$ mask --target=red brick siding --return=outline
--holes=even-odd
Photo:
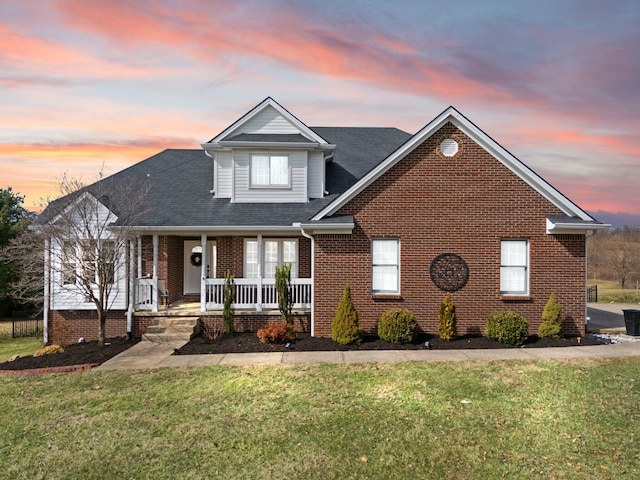
[[[257,330],[269,324],[282,322],[280,314],[274,312],[273,314],[245,313],[235,315],[234,320],[234,328],[236,332],[257,332]],[[310,314],[294,314],[294,327],[297,332],[308,332],[310,328]],[[222,318],[221,314],[217,315],[205,315],[201,315],[201,319],[210,322],[222,322]]]
[[[337,215],[354,215],[356,225],[352,235],[316,235],[314,300],[315,304],[315,335],[330,336],[332,319],[346,283],[351,285],[353,301],[360,317],[361,326],[368,332],[375,332],[378,319],[386,309],[401,307],[413,310],[422,329],[431,333],[437,332],[438,307],[445,294],[432,283],[429,274],[430,263],[438,254],[450,252],[463,256],[470,270],[467,286],[452,295],[457,308],[459,330],[461,334],[483,332],[487,315],[493,311],[511,309],[528,318],[531,333],[536,333],[542,310],[551,293],[555,292],[563,308],[565,333],[584,333],[585,238],[578,235],[553,236],[545,233],[547,215],[561,213],[558,209],[451,124],[447,124],[339,211]],[[499,290],[500,256],[500,240],[510,238],[524,238],[530,241],[530,294],[527,299],[509,300],[501,298]],[[377,299],[371,296],[370,241],[380,237],[400,238],[401,262],[401,293],[397,298]],[[441,155],[437,147],[443,138],[456,138],[461,148],[451,159]]]
[[[88,341],[97,340],[99,331],[99,325],[96,311],[86,310],[64,310],[66,311],[56,310],[49,313],[49,343],[64,345],[75,343],[82,337]],[[122,311],[110,311],[107,317],[105,328],[105,332],[106,338],[110,338],[126,336],[126,312]]]

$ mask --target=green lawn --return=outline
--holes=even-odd
[[[11,319],[0,319],[0,362],[4,361],[17,354],[23,356],[32,354],[43,346],[42,337],[32,338],[12,338],[12,326]]]
[[[589,285],[598,285],[598,303],[609,303],[636,304],[640,303],[640,291],[634,288],[620,289],[619,287],[619,283],[614,281],[589,281]]]
[[[553,479],[595,479],[640,478],[640,358],[618,360],[431,364],[427,363],[226,367],[163,370],[148,372],[95,372],[16,378],[0,377],[0,470],[2,478],[93,479],[316,478]]]

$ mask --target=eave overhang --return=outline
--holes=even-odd
[[[559,218],[551,216],[546,218],[546,233],[552,235],[567,234],[591,236],[596,230],[607,230],[612,226],[609,224],[605,224],[595,221],[583,221],[576,217],[565,217]]]

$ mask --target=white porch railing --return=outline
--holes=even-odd
[[[234,282],[235,286],[235,297],[234,308],[262,310],[278,308],[278,295],[275,285],[275,278],[264,279],[256,278],[235,278]],[[143,310],[158,311],[158,287],[156,278],[137,278],[134,283],[135,310]],[[293,300],[293,308],[299,309],[304,308],[311,308],[311,304],[313,285],[312,279],[304,278],[291,279],[291,285]],[[217,310],[223,308],[225,278],[209,278],[205,280],[206,292],[205,306],[206,310]]]
[[[235,278],[234,282],[235,286],[235,297],[234,308],[244,308],[260,310],[278,308],[278,295],[275,285],[275,279],[247,278]],[[313,280],[304,278],[291,279],[291,285],[293,301],[293,308],[311,308],[311,303]],[[205,280],[206,286],[206,310],[223,308],[225,278],[210,278]]]
[[[148,310],[157,311],[158,302],[157,287],[157,278],[137,278],[134,283],[134,288],[135,308],[138,310]]]

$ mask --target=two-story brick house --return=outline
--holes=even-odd
[[[108,336],[143,333],[152,315],[180,313],[173,306],[195,301],[199,317],[220,315],[225,272],[235,275],[237,330],[253,329],[278,319],[274,276],[276,264],[292,264],[295,309],[298,320],[316,336],[331,336],[331,322],[346,283],[350,284],[363,329],[374,333],[380,315],[389,308],[408,308],[416,314],[422,330],[436,332],[438,306],[447,291],[453,292],[461,333],[481,333],[488,313],[498,310],[514,310],[525,316],[535,329],[548,296],[555,291],[563,307],[565,333],[584,333],[585,308],[586,238],[594,229],[606,228],[519,161],[454,108],[448,108],[413,136],[394,128],[309,127],[269,97],[197,150],[167,150],[110,177],[110,182],[126,182],[132,176],[149,178],[150,188],[144,199],[144,212],[132,227],[138,238],[124,254],[127,259],[113,276],[118,281],[107,331]],[[73,290],[52,272],[47,277],[46,319],[51,342],[60,336],[96,338],[91,305],[73,298]],[[169,307],[158,312],[158,284],[167,289]],[[105,214],[117,215],[117,208],[105,206]]]

